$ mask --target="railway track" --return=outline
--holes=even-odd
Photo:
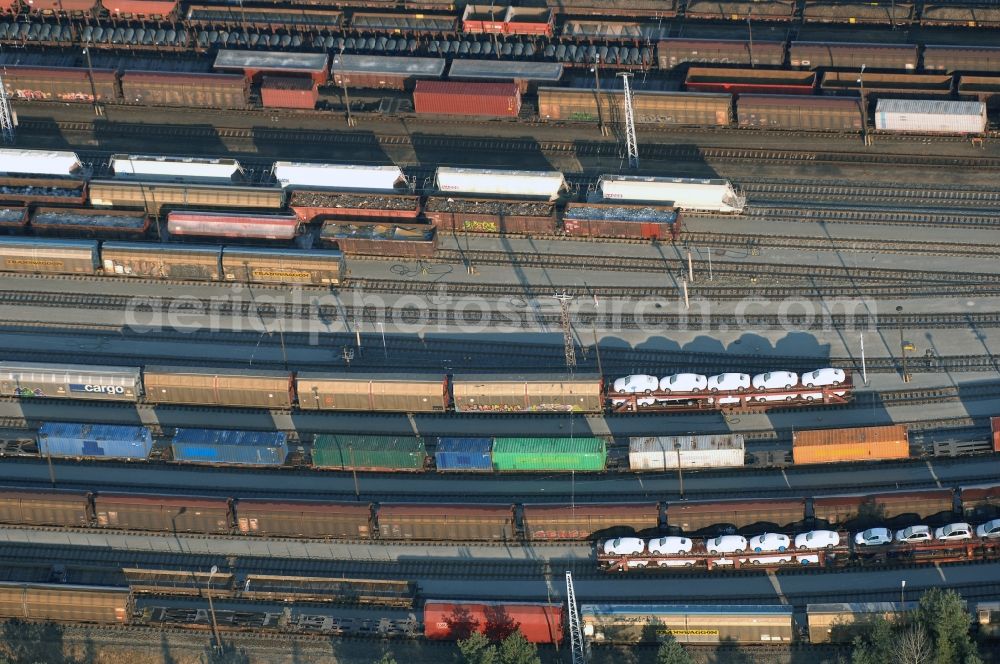
[[[687,262],[681,258],[654,258],[627,256],[535,253],[508,251],[445,249],[439,248],[432,259],[422,259],[426,262],[463,263],[476,265],[509,266],[524,268],[570,269],[617,272],[640,272],[684,276],[687,270]],[[758,263],[753,264],[718,261],[713,266],[713,275],[721,279],[728,277],[763,277],[786,279],[806,279],[812,281],[819,279],[880,282],[885,281],[902,284],[912,283],[972,285],[976,283],[1000,283],[1000,273],[932,272],[921,270],[813,265],[801,265]],[[372,259],[385,260],[381,256]]]
[[[398,146],[411,147],[419,152],[429,150],[493,153],[531,153],[570,154],[592,157],[620,158],[621,146],[615,141],[546,141],[537,139],[461,137],[420,134],[398,134],[363,132],[334,132],[295,129],[214,127],[116,122],[103,126],[88,122],[46,121],[26,120],[20,127],[21,131],[58,131],[64,134],[82,133],[113,132],[116,138],[234,140],[286,144],[304,143],[356,147],[384,148]],[[1000,170],[1000,158],[944,156],[819,150],[787,150],[711,147],[663,143],[642,143],[639,157],[650,160],[666,160],[750,162],[863,164],[868,165],[915,165],[950,168],[974,168],[978,170]]]
[[[904,226],[908,228],[919,226],[926,226],[934,228],[991,228],[1000,227],[1000,217],[996,214],[974,214],[962,215],[944,211],[901,211],[871,208],[849,207],[808,207],[800,205],[783,205],[779,202],[762,201],[758,200],[749,205],[741,216],[744,220],[818,222],[842,224]]]

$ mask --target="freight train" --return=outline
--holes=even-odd
[[[362,375],[329,373],[155,366],[138,367],[4,362],[0,364],[0,395],[24,399],[45,398],[214,407],[301,410],[424,413],[574,413],[684,411],[740,409],[847,403],[854,397],[850,372],[846,372],[842,383],[811,387],[805,392],[796,379],[776,385],[718,390],[659,390],[637,393],[607,392],[603,378],[596,374],[559,375],[555,374],[514,375],[494,374],[370,374]]]
[[[323,85],[413,92],[409,102],[394,97],[389,116],[452,115],[481,120],[492,118],[531,119],[537,122],[594,123],[622,116],[622,93],[609,84],[600,94],[585,81],[587,88],[553,87],[573,83],[563,67],[592,67],[598,61],[611,69],[654,71],[653,79],[633,93],[636,125],[765,128],[780,130],[860,132],[869,117],[869,102],[875,102],[875,129],[891,133],[981,134],[986,131],[986,108],[995,108],[1000,97],[1000,48],[800,41],[661,39],[654,54],[652,45],[555,43],[524,46],[527,61],[470,59],[470,49],[489,59],[493,47],[490,41],[390,39],[404,50],[378,54],[387,37],[356,38],[308,36],[316,50],[337,52],[331,65],[325,52],[282,52],[281,59],[268,52],[237,50],[246,43],[217,44],[223,48],[216,60],[150,61],[156,72],[110,58],[98,59],[98,69],[77,62],[70,68],[65,58],[50,61],[42,55],[7,58],[4,81],[12,99],[231,109],[257,107],[309,110],[330,105],[320,97]],[[929,96],[941,100],[962,100],[983,117],[979,127],[924,125],[907,128],[884,122],[878,106],[899,97],[914,103]],[[906,112],[929,118],[939,113],[933,102]],[[524,96],[537,97],[537,114],[521,106]],[[387,114],[379,102],[370,117],[385,118]],[[328,87],[324,99],[334,99],[335,93]],[[226,41],[238,33],[221,31]],[[794,102],[795,108],[783,111],[781,106]],[[864,76],[856,75],[862,65],[867,66]],[[444,81],[447,59],[453,60]],[[722,64],[741,68],[715,69]],[[784,99],[789,94],[803,97],[793,100]],[[208,42],[195,48],[215,48]],[[206,39],[220,31],[207,30]]]
[[[619,457],[604,438],[588,436],[515,438],[511,437],[440,437],[433,441],[419,436],[355,435],[318,434],[307,441],[300,437],[301,450],[291,454],[286,432],[179,428],[171,434],[157,439],[149,428],[140,426],[54,422],[46,422],[34,433],[17,436],[17,454],[30,455],[32,445],[40,457],[134,461],[156,460],[222,466],[283,467],[390,472],[418,472],[435,470],[442,473],[573,472],[689,470],[794,465],[863,461],[904,460],[911,457],[906,425],[844,429],[796,431],[793,438],[791,464],[787,454],[747,455],[742,434],[630,437],[627,460]],[[963,449],[964,454],[989,453],[989,443]]]
[[[696,500],[638,503],[500,503],[484,504],[339,502],[230,497],[16,489],[0,489],[0,522],[11,525],[263,537],[367,541],[514,542],[599,541],[617,537],[714,536],[721,532],[752,534],[790,529],[823,528],[854,531],[875,526],[901,528],[917,523],[948,524],[960,518],[972,523],[984,523],[1000,516],[1000,486],[971,486],[962,488],[780,499]],[[983,556],[982,546],[954,552],[952,558]],[[619,562],[627,556],[601,556],[602,564]],[[733,565],[718,565],[713,568],[724,570]],[[861,564],[878,561],[862,557]]]
[[[210,612],[197,587],[187,594],[168,587],[151,594],[140,584],[127,588],[48,583],[23,583],[7,581],[0,583],[0,617],[69,624],[129,625],[211,630],[213,617],[218,630],[329,636],[366,636],[455,640],[474,630],[501,636],[516,624],[528,640],[535,643],[561,643],[565,637],[565,605],[549,602],[485,602],[426,599],[419,614],[390,619],[372,611],[368,619],[337,607],[287,601],[282,606],[245,598],[259,595],[250,589],[237,600],[227,600],[228,591],[218,585],[232,574],[218,573],[212,593],[216,604]],[[871,602],[863,603],[807,604],[802,612],[789,605],[764,605],[582,604],[579,612],[584,637],[594,645],[656,643],[666,631],[680,642],[690,645],[812,643],[850,643],[874,617],[900,618],[916,609],[917,602]],[[974,631],[981,640],[997,639],[1000,632],[1000,605],[994,601],[968,602]],[[285,594],[292,595],[295,582],[309,582],[316,587],[338,583],[319,578],[272,577],[271,581],[284,582]],[[247,577],[255,587],[262,577],[251,575]],[[185,577],[207,577],[207,573],[187,573]]]
[[[276,3],[249,3],[241,12],[228,3],[206,2],[195,3],[170,0],[65,0],[61,3],[11,0],[5,3],[3,10],[12,14],[22,13],[55,14],[86,18],[110,16],[116,19],[138,19],[175,20],[186,16],[190,20],[204,13],[200,18],[214,25],[239,25],[240,18],[270,25],[292,26],[318,24],[327,27],[349,27],[360,33],[384,25],[398,32],[400,28],[417,24],[443,32],[486,33],[501,35],[551,35],[555,31],[554,24],[570,17],[640,17],[663,20],[681,16],[696,20],[744,21],[750,19],[745,3],[698,0],[639,0],[635,2],[590,0],[549,0],[535,7],[500,5],[470,5],[450,0],[294,0]],[[859,2],[831,2],[827,0],[807,0],[801,5],[791,0],[756,0],[752,19],[759,22],[867,24],[899,26],[920,25],[951,25],[963,27],[988,27],[1000,24],[1000,16],[990,5],[974,2],[897,2],[890,7]],[[396,23],[372,20],[386,15],[398,19]],[[453,14],[424,16],[427,11]],[[324,13],[331,14],[327,19],[316,16]],[[410,12],[405,15],[382,12]],[[435,25],[425,19],[436,19]]]

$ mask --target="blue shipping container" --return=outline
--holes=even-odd
[[[130,459],[147,459],[153,444],[151,433],[147,428],[136,426],[94,424],[80,423],[44,423],[40,428],[38,434],[38,446],[41,456],[74,457],[92,457]]]
[[[271,432],[201,429],[177,429],[171,445],[174,459],[178,461],[255,465],[283,465],[288,452],[286,434],[282,432]]]
[[[492,472],[493,468],[491,456],[492,438],[438,438],[435,454],[436,465],[439,470],[463,470]]]

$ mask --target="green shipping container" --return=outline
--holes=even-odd
[[[327,468],[369,470],[420,470],[424,468],[427,455],[423,439],[419,437],[403,436],[319,435],[314,439],[313,460],[315,466]]]
[[[493,463],[496,471],[545,471],[550,470],[603,471],[606,466],[606,445],[604,440],[596,437],[583,437],[579,438],[495,438],[493,449]]]

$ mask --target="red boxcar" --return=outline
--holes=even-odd
[[[114,100],[116,96],[116,71],[108,69],[95,69],[89,72],[84,68],[56,67],[9,66],[4,67],[3,80],[8,96],[16,99],[92,103],[95,99],[100,100]]]
[[[101,0],[102,5],[108,12],[114,16],[137,18],[146,17],[151,18],[158,17],[162,18],[172,16],[178,4],[177,0]]]
[[[173,211],[167,214],[167,225],[169,234],[179,236],[207,236],[258,239],[292,240],[298,233],[300,222],[297,217],[290,215],[263,215],[207,212],[183,212]]]
[[[424,606],[425,638],[433,640],[457,640],[466,638],[473,632],[483,633],[495,640],[500,640],[519,628],[528,641],[535,643],[559,643],[563,640],[562,604],[494,602],[471,603],[428,600]]]
[[[993,448],[995,452],[1000,452],[1000,417],[992,417],[991,420],[993,439]]]
[[[515,83],[494,83],[421,80],[417,82],[413,95],[415,113],[421,114],[433,114],[475,116],[516,117],[520,114],[521,102],[520,90]]]
[[[310,79],[274,76],[263,76],[261,86],[261,93],[262,105],[266,108],[302,109],[311,110],[315,108],[319,98],[316,84]]]

